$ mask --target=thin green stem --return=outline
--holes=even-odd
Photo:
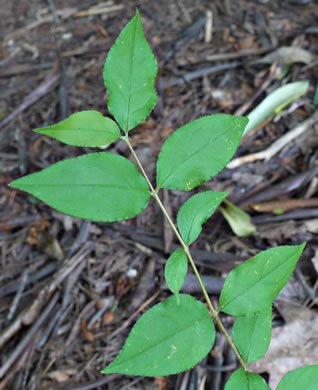
[[[122,139],[126,142],[131,152],[135,159],[137,164],[149,187],[152,195],[156,192],[155,191],[145,171],[144,170],[142,165],[139,159],[130,143],[128,139],[128,137],[123,137]]]
[[[212,316],[215,320],[218,327],[228,342],[243,369],[247,371],[247,366],[229,335],[222,322],[220,319],[217,311],[214,307],[210,299],[206,289],[203,283],[197,268],[192,257],[188,247],[185,243],[176,227],[163,204],[162,203],[158,195],[157,190],[154,189],[139,159],[129,141],[127,136],[124,139],[136,161],[137,164],[141,172],[148,184],[151,194],[155,199],[168,222],[179,241],[182,247],[186,253],[190,264],[198,281]]]
[[[213,317],[214,317],[217,324],[220,330],[223,334],[226,339],[233,350],[240,364],[244,370],[247,370],[247,366],[225,328],[222,322],[219,317],[218,313],[215,309],[209,297],[206,289],[203,283],[197,268],[192,257],[188,247],[185,243],[178,231],[175,225],[171,219],[160,199],[156,191],[153,195],[167,220],[173,230],[179,241],[186,253],[195,275],[196,276],[201,288],[206,301]]]

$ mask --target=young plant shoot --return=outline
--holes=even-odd
[[[272,303],[288,281],[301,255],[305,245],[276,247],[265,251],[234,268],[226,278],[220,298],[218,309],[214,307],[204,286],[190,251],[190,246],[199,236],[203,225],[229,193],[206,191],[193,194],[179,210],[176,225],[172,220],[159,197],[160,188],[190,191],[211,179],[227,165],[235,153],[248,122],[248,118],[222,114],[203,116],[178,129],[164,142],[157,161],[156,188],[152,185],[130,142],[129,133],[147,118],[157,102],[155,83],[157,71],[157,62],[144,35],[139,11],[123,30],[107,55],[103,73],[104,82],[108,92],[107,107],[114,119],[109,118],[96,111],[82,111],[55,125],[34,130],[70,145],[89,147],[102,147],[120,139],[126,143],[134,158],[136,165],[123,156],[108,152],[91,153],[59,162],[39,172],[15,180],[9,186],[28,192],[65,214],[93,221],[110,222],[123,220],[135,217],[147,207],[151,196],[155,199],[175,234],[180,246],[168,259],[165,270],[165,279],[173,295],[148,310],[137,320],[117,358],[103,370],[104,374],[116,373],[156,377],[174,374],[190,369],[201,361],[213,347],[217,327],[229,343],[238,360],[239,367],[230,378],[225,390],[263,390],[270,389],[262,377],[247,370],[247,363],[260,359],[266,354],[271,339]],[[289,372],[282,380],[276,390],[318,390],[318,365],[312,365]],[[204,303],[190,295],[180,293],[188,268],[189,263],[202,289]],[[221,321],[220,312],[236,317],[231,338]]]

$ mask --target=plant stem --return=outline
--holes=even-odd
[[[179,241],[185,252],[191,265],[195,275],[199,283],[206,301],[211,312],[212,316],[215,320],[218,327],[228,342],[243,369],[247,371],[247,366],[236,347],[229,335],[220,319],[217,311],[214,307],[209,297],[206,289],[203,283],[197,268],[192,257],[188,247],[185,243],[176,227],[160,199],[157,192],[153,187],[139,159],[129,141],[128,137],[122,138],[127,144],[131,152],[134,157],[139,168],[141,172],[148,184],[151,194],[155,199],[168,222]]]
[[[156,192],[155,191],[145,171],[144,170],[142,165],[139,159],[129,141],[128,136],[126,137],[122,137],[122,138],[127,144],[131,152],[135,159],[137,164],[149,187],[152,195]]]

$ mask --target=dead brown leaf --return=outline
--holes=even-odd
[[[74,369],[71,368],[67,369],[63,369],[52,371],[47,374],[47,378],[48,377],[54,381],[58,382],[59,383],[67,381],[72,376],[76,375],[77,371]]]
[[[94,337],[93,333],[88,330],[87,326],[87,322],[86,320],[82,320],[81,323],[81,327],[83,335],[90,343],[94,343]]]
[[[295,47],[280,47],[280,48],[267,55],[258,61],[260,63],[265,63],[270,64],[276,62],[280,64],[287,64],[300,62],[301,63],[310,64],[313,60],[313,55],[308,51],[304,49]]]
[[[108,325],[114,321],[115,317],[115,313],[110,311],[106,312],[103,316],[103,321],[102,319],[103,326]]]

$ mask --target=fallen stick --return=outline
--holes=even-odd
[[[263,54],[268,52],[274,49],[276,47],[274,46],[267,46],[269,47],[256,48],[240,50],[240,51],[225,53],[218,53],[210,55],[205,57],[205,60],[210,62],[215,61],[221,61],[241,58],[250,56],[255,55],[255,56]]]
[[[93,245],[90,241],[88,244],[72,258],[66,262],[66,263],[59,272],[58,271],[52,282],[45,286],[40,291],[30,307],[25,310],[0,334],[0,348],[24,326],[27,325],[31,325],[37,318],[41,310],[51,296],[58,288],[61,283],[85,258],[87,254],[92,249]]]
[[[0,69],[0,76],[1,78],[13,76],[19,74],[20,74],[37,71],[44,69],[47,69],[52,67],[52,63],[43,63],[45,64],[40,64],[36,65],[32,64],[16,64],[4,69]]]
[[[241,65],[237,62],[231,62],[233,63],[228,63],[216,65],[190,72],[180,77],[174,78],[171,80],[163,79],[163,78],[159,80],[160,89],[164,89],[185,83],[201,77],[229,69],[233,69]]]
[[[93,7],[87,10],[83,11],[79,11],[74,14],[74,17],[83,17],[97,15],[108,13],[121,10],[125,6],[121,5],[116,5],[112,6],[107,6],[99,8],[95,7]]]
[[[13,112],[3,119],[0,123],[0,129],[4,127],[12,121],[17,115],[21,113],[27,108],[56,87],[60,78],[60,74],[54,74],[56,75],[51,75],[41,84],[32,92],[28,95],[26,97],[20,106],[16,108]]]
[[[6,359],[4,364],[0,369],[0,378],[2,378],[10,368],[23,353],[31,341],[33,337],[47,319],[58,300],[59,296],[59,292],[56,293],[51,300],[32,327],[29,330],[26,335],[17,346],[11,355]]]
[[[11,380],[18,372],[24,368],[27,362],[30,355],[30,350],[33,348],[32,341],[29,346],[24,352],[20,358],[17,361],[14,367],[11,368],[11,369],[6,376],[0,383],[0,390],[3,390],[8,389],[8,385]]]
[[[85,17],[95,15],[103,14],[118,11],[120,10],[125,6],[121,5],[111,5],[113,6],[96,7],[96,6],[86,10],[80,11],[75,8],[67,8],[56,10],[56,16],[64,21],[72,17]],[[5,47],[9,39],[13,39],[20,35],[24,34],[28,31],[35,29],[47,23],[53,23],[55,15],[49,15],[47,16],[41,17],[37,20],[29,24],[24,27],[10,33],[5,36],[3,40],[2,47]]]
[[[226,167],[232,169],[242,165],[249,162],[253,162],[257,160],[269,160],[275,155],[283,148],[289,143],[308,130],[315,124],[318,119],[318,109],[310,118],[300,124],[273,143],[271,146],[263,151],[245,156],[239,157],[231,161]]]
[[[106,375],[100,379],[94,380],[84,384],[79,384],[74,386],[68,387],[59,387],[61,386],[56,387],[54,386],[49,389],[52,390],[87,390],[96,389],[113,381],[121,377],[121,375],[117,374],[109,374],[111,375]]]

